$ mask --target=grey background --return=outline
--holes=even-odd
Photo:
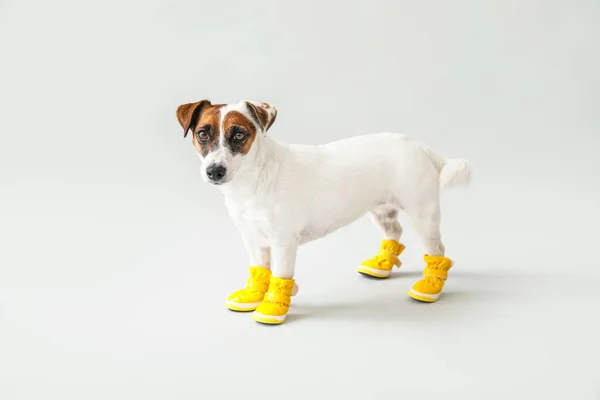
[[[453,399],[472,398],[599,399],[600,371],[598,224],[599,184],[599,58],[600,4],[596,1],[259,1],[245,2],[130,0],[89,2],[0,0],[0,241],[0,399],[213,399],[242,398]],[[280,114],[270,134],[283,141],[314,144],[382,130],[406,132],[425,141],[447,157],[466,157],[475,165],[473,186],[443,193],[443,234],[449,257],[456,261],[441,302],[430,305],[411,302],[405,293],[421,274],[423,247],[404,217],[405,266],[386,282],[367,281],[355,273],[356,265],[376,252],[381,236],[367,217],[300,250],[296,277],[300,287],[287,323],[275,329],[255,324],[249,316],[228,312],[222,305],[228,294],[245,283],[248,263],[240,237],[228,218],[220,192],[200,182],[199,163],[189,139],[185,140],[173,114],[179,104],[205,98],[222,103],[254,98],[275,104]]]

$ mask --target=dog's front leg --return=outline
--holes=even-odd
[[[250,265],[250,275],[247,281],[246,287],[233,293],[228,299],[226,303],[226,307],[234,311],[254,311],[263,299],[268,289],[271,277],[270,262],[270,250],[265,241],[259,241],[248,232],[240,229],[243,241],[247,251]]]
[[[242,238],[247,252],[250,265],[270,269],[271,250],[264,240],[256,240],[253,236],[246,232],[242,232]]]
[[[268,290],[262,303],[258,306],[253,315],[255,321],[267,324],[280,324],[284,322],[290,305],[295,283],[293,278],[295,267],[297,249],[298,245],[294,242],[290,242],[283,244],[276,244],[271,247],[271,252],[272,274]]]

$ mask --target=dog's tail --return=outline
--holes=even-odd
[[[470,185],[472,168],[468,160],[464,159],[447,159],[435,153],[427,147],[423,147],[426,153],[433,164],[438,171],[439,175],[440,187],[466,186]]]

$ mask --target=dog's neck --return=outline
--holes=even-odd
[[[286,146],[266,136],[261,138],[261,142],[257,149],[254,161],[251,165],[243,167],[237,172],[233,180],[227,184],[223,185],[220,189],[225,196],[237,202],[243,202],[251,198],[256,198],[266,196],[276,183],[282,157],[286,149]]]

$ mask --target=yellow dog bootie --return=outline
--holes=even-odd
[[[406,247],[395,240],[383,240],[381,244],[381,248],[378,254],[371,259],[364,261],[357,269],[358,272],[362,274],[378,278],[385,278],[389,277],[394,266],[400,267],[401,263],[398,257]]]
[[[271,271],[267,268],[256,266],[252,266],[250,269],[250,276],[248,279],[246,287],[233,293],[228,299],[226,303],[226,307],[234,311],[254,311],[263,299],[268,288],[271,276]]]
[[[437,301],[441,293],[448,275],[448,272],[453,264],[451,259],[441,256],[433,256],[425,255],[424,258],[426,265],[423,276],[423,279],[414,284],[408,294],[414,299],[424,302],[429,302],[429,303]]]
[[[272,276],[268,290],[264,297],[264,299],[256,309],[253,314],[253,319],[258,322],[266,324],[280,324],[284,322],[291,302],[291,297],[295,282],[293,279],[283,279]]]

